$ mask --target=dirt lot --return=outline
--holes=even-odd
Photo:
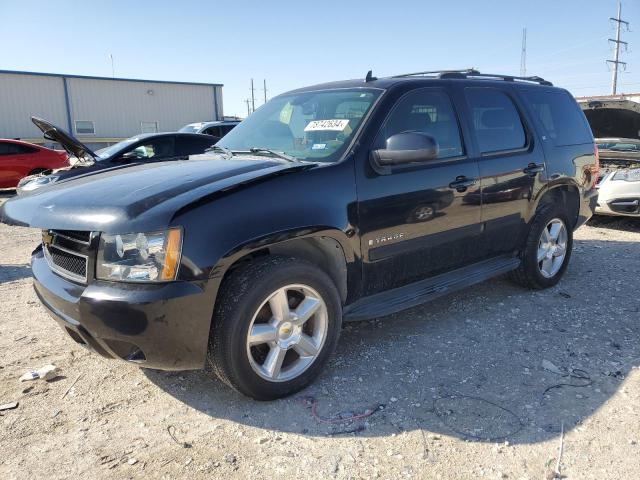
[[[167,373],[146,370],[104,360],[74,345],[46,314],[32,291],[28,258],[38,241],[38,232],[0,225],[0,404],[19,400],[19,407],[0,416],[0,479],[65,478],[258,478],[440,478],[541,479],[554,467],[563,427],[565,432],[561,468],[567,478],[640,478],[640,335],[638,283],[640,268],[640,222],[614,220],[583,227],[576,235],[576,247],[568,273],[559,286],[544,292],[525,291],[500,278],[388,318],[348,326],[343,332],[338,350],[322,377],[298,397],[270,403],[256,403],[233,392],[199,372]],[[20,374],[48,363],[58,365],[61,377],[49,382],[18,383]],[[354,422],[321,423],[302,397],[314,397],[319,418],[355,415],[373,408],[374,414]],[[80,374],[77,384],[63,396]]]

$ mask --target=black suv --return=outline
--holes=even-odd
[[[257,399],[272,399],[290,394],[309,384],[320,372],[337,343],[342,322],[388,315],[506,272],[523,286],[538,289],[555,285],[566,270],[572,250],[572,233],[592,215],[596,202],[597,152],[585,117],[570,94],[537,77],[522,78],[482,74],[471,70],[423,73],[329,83],[292,91],[274,98],[225,136],[209,154],[90,175],[5,202],[0,213],[4,222],[43,229],[42,244],[32,254],[36,293],[54,318],[75,341],[107,357],[165,370],[208,369],[236,390]]]

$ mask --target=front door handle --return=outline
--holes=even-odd
[[[527,167],[523,169],[523,173],[533,177],[537,175],[539,173],[544,172],[545,167],[544,164],[529,163]]]
[[[453,189],[461,193],[466,191],[468,187],[475,185],[476,179],[465,177],[467,176],[457,176],[455,180],[449,184],[449,188]]]

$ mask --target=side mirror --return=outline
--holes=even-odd
[[[380,166],[387,167],[410,163],[427,161],[438,157],[439,149],[436,139],[426,133],[418,132],[404,132],[393,135],[386,140],[386,148],[372,151],[372,156],[375,162]]]

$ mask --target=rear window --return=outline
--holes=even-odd
[[[33,153],[37,152],[38,149],[18,144],[8,143],[0,143],[0,155],[7,155],[24,154]]]
[[[593,139],[584,115],[573,98],[564,91],[525,90],[523,93],[525,98],[530,105],[544,131],[546,136],[558,146],[592,143]]]
[[[510,97],[501,91],[489,88],[466,88],[466,95],[470,108],[478,142],[481,153],[494,153],[519,149],[526,145],[526,134],[519,113]]]

